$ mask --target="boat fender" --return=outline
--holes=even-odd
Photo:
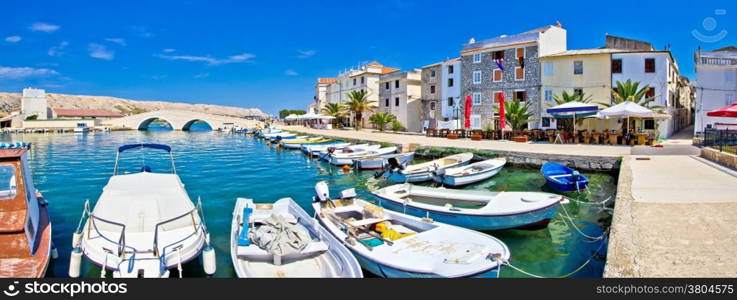
[[[203,263],[203,268],[206,274],[210,275],[211,276],[215,274],[216,270],[216,259],[215,252],[213,247],[208,245],[204,248],[202,253]]]
[[[83,233],[81,232],[75,232],[73,235],[72,243],[72,247],[75,248],[79,247],[82,237]]]
[[[51,257],[54,261],[55,260],[57,259],[59,255],[58,254],[58,250],[54,243],[52,241],[50,251]]]
[[[83,253],[82,252],[80,248],[74,248],[71,253],[70,259],[69,276],[73,278],[77,278],[80,276],[81,262]]]

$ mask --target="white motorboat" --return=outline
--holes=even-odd
[[[351,145],[350,143],[338,142],[333,141],[335,142],[324,143],[326,144],[311,145],[307,144],[302,144],[301,147],[302,152],[310,156],[318,156],[321,151],[325,151],[329,147],[334,147],[339,148],[346,147]]]
[[[347,248],[290,198],[281,199],[272,204],[256,204],[250,199],[238,198],[234,209],[231,230],[231,256],[236,274],[240,277],[294,277],[361,278],[362,274],[359,263]]]
[[[377,156],[359,158],[354,160],[354,164],[357,168],[365,170],[376,169],[381,169],[385,167],[389,164],[389,160],[396,159],[396,163],[400,165],[405,165],[409,163],[413,159],[415,154],[413,151],[409,153],[405,153],[389,154]]]
[[[378,276],[391,278],[404,277],[498,277],[502,262],[510,259],[510,251],[502,241],[484,233],[462,228],[383,209],[366,201],[357,198],[353,189],[342,192],[340,199],[331,199],[326,182],[319,182],[315,187],[317,195],[312,203],[321,224],[339,240],[344,241],[347,248],[351,250],[363,268]]]
[[[473,157],[473,153],[460,153],[423,163],[411,165],[405,167],[400,165],[392,165],[387,168],[389,169],[386,173],[387,178],[395,182],[420,182],[432,180],[434,171],[461,166],[468,164]]]
[[[202,218],[202,207],[199,199],[196,205],[191,201],[176,171],[170,146],[156,144],[133,144],[121,146],[118,150],[113,175],[109,180],[93,209],[86,203],[79,225],[74,234],[72,255],[69,272],[71,277],[79,276],[82,256],[102,267],[101,276],[105,276],[107,270],[113,271],[113,277],[168,277],[171,269],[178,268],[180,278],[183,264],[202,255],[205,273],[212,275],[215,271],[215,251],[210,245],[209,234]],[[167,151],[171,164],[171,173],[152,173],[150,167],[144,165],[138,173],[118,174],[121,154],[126,151],[146,148]]]
[[[359,145],[354,145],[346,147],[339,148],[335,147],[327,147],[324,151],[320,151],[319,158],[325,161],[330,162],[330,158],[332,154],[351,153],[364,152],[370,150],[377,150],[381,148],[381,145],[369,144],[357,144]]]
[[[437,170],[433,172],[433,181],[438,184],[448,187],[459,187],[487,180],[500,172],[506,163],[506,158],[496,158],[477,162],[464,166]]]
[[[342,166],[347,165],[352,165],[355,159],[359,159],[369,157],[373,157],[385,155],[393,153],[397,150],[397,147],[393,146],[376,149],[371,149],[364,151],[350,152],[330,153],[330,163],[334,165]]]

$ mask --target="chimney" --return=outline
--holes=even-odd
[[[476,42],[475,38],[471,37],[468,41],[469,44],[474,44]]]
[[[556,24],[553,26],[560,28],[562,28],[562,26],[561,22],[557,21],[556,20]]]

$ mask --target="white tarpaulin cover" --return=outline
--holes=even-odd
[[[294,253],[299,252],[307,246],[312,240],[310,235],[306,228],[298,223],[292,224],[279,214],[272,214],[271,216],[263,220],[261,225],[252,232],[252,240],[256,245],[272,254],[284,256]]]

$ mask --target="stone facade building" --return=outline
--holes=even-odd
[[[532,109],[539,118],[543,109],[541,101],[541,72],[539,56],[566,51],[566,32],[559,23],[526,32],[509,36],[504,35],[499,37],[477,42],[473,38],[464,46],[461,52],[461,92],[462,98],[460,108],[465,107],[466,96],[470,95],[473,101],[471,118],[471,129],[482,129],[492,124],[498,129],[498,116],[496,109],[502,92],[506,101],[513,101],[517,99],[531,104]],[[535,127],[535,123],[530,123],[529,127]]]
[[[442,77],[442,62],[436,63],[423,67],[421,71],[421,114],[420,118],[423,123],[423,127],[427,126],[428,128],[435,127],[436,121],[442,119],[440,107],[441,103]]]
[[[377,112],[384,112],[393,114],[403,125],[407,131],[418,132],[422,131],[421,112],[421,91],[422,87],[421,78],[421,70],[417,69],[412,71],[402,72],[398,72],[382,75],[379,80],[379,103]]]

